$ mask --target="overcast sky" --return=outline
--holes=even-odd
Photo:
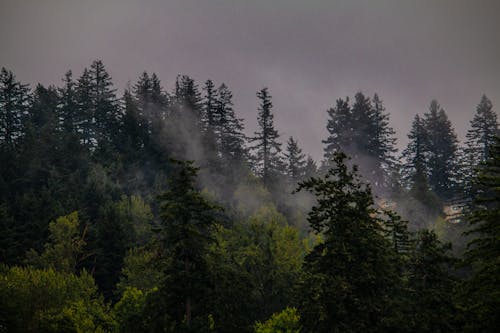
[[[275,123],[284,140],[291,135],[297,138],[305,151],[320,160],[323,147],[320,141],[326,137],[326,110],[338,98],[360,91],[370,95],[377,91],[391,115],[391,124],[396,129],[401,147],[407,142],[406,135],[415,114],[426,112],[431,99],[436,98],[447,112],[460,138],[464,136],[482,94],[489,96],[497,112],[500,108],[500,0],[470,0],[393,0],[339,1],[251,0],[162,0],[0,0],[0,65],[12,70],[20,80],[29,83],[58,84],[65,71],[71,69],[77,75],[96,58],[103,60],[121,94],[128,80],[134,81],[143,70],[156,72],[168,91],[172,88],[177,73],[188,74],[201,83],[209,77],[217,83],[225,82],[233,90],[236,110],[244,119],[249,134],[256,126],[257,90],[267,85],[273,96]]]

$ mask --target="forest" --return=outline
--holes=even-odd
[[[350,97],[333,96],[327,117],[323,160],[315,161],[293,137],[284,138],[275,127],[272,87],[257,90],[256,131],[249,135],[234,106],[232,92],[226,84],[179,75],[172,81],[173,91],[166,91],[157,74],[145,72],[119,94],[102,61],[95,60],[78,75],[66,71],[59,86],[29,85],[19,81],[9,68],[0,71],[0,332],[243,332],[268,333],[377,332],[496,332],[500,324],[500,143],[497,116],[487,95],[479,96],[476,110],[470,110],[470,125],[464,142],[460,142],[444,108],[435,99],[413,119],[406,149],[398,151],[395,133],[380,95],[353,91]]]

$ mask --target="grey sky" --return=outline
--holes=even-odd
[[[448,114],[460,138],[464,137],[470,120],[483,92],[489,96],[498,112],[500,105],[500,1],[419,0],[367,1],[201,0],[134,0],[0,0],[0,65],[12,69],[19,79],[29,83],[58,84],[65,71],[71,68],[77,76],[95,58],[102,59],[110,72],[118,89],[123,89],[128,80],[134,81],[143,70],[156,72],[169,91],[178,73],[188,74],[201,82],[210,77],[217,83],[225,82],[233,90],[237,113],[246,119],[245,124],[249,133],[255,129],[257,101],[255,91],[267,85],[273,97],[276,125],[284,140],[290,135],[296,136],[305,151],[320,159],[323,147],[321,141],[325,136],[326,109],[338,98],[353,94],[359,90],[371,95],[376,91],[382,98],[403,146],[414,114],[426,112],[431,98],[437,98]]]

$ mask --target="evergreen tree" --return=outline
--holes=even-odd
[[[205,93],[203,105],[203,115],[202,119],[204,124],[205,131],[211,130],[215,132],[216,131],[215,127],[217,122],[217,90],[212,80],[207,80],[203,89]]]
[[[117,137],[119,125],[119,113],[117,101],[111,77],[100,60],[94,60],[90,67],[89,73],[90,81],[90,97],[92,104],[93,117],[95,120],[95,132],[97,144],[102,148],[109,149],[112,142]]]
[[[352,145],[352,133],[354,129],[351,120],[351,109],[349,103],[349,99],[348,96],[345,100],[341,99],[337,99],[335,108],[331,108],[327,111],[329,118],[327,122],[327,130],[329,135],[326,140],[322,141],[325,146],[324,150],[324,164],[328,166],[334,155],[336,153],[343,151],[348,152],[346,149]]]
[[[75,122],[77,118],[77,114],[78,108],[76,92],[76,83],[73,79],[72,75],[72,71],[67,71],[63,79],[63,87],[59,89],[60,102],[59,107],[59,120],[61,124],[61,128],[64,132],[69,133],[76,133],[76,126]]]
[[[468,263],[472,265],[473,273],[471,278],[466,284],[464,299],[468,320],[467,331],[495,332],[500,324],[500,263],[499,258],[500,238],[500,140],[497,136],[494,146],[489,146],[489,157],[481,167],[476,180],[478,192],[474,204],[474,209],[468,220],[471,226],[468,234],[476,236],[469,244],[465,256]]]
[[[126,89],[123,97],[124,111],[122,119],[122,127],[121,132],[124,137],[124,140],[121,145],[123,148],[126,156],[132,157],[132,160],[136,160],[144,149],[148,141],[147,124],[141,113],[137,102],[132,95],[130,90]]]
[[[476,113],[470,123],[470,128],[467,133],[466,138],[467,138],[466,145],[463,154],[464,159],[463,168],[464,166],[463,175],[466,189],[469,195],[472,196],[472,180],[475,176],[477,167],[489,157],[489,152],[490,148],[494,143],[495,137],[498,133],[498,126],[497,116],[493,109],[493,105],[486,95],[483,95],[476,109]]]
[[[81,142],[83,145],[91,150],[95,149],[97,142],[95,130],[95,119],[91,88],[91,78],[89,70],[85,68],[81,76],[79,77],[76,89],[77,115],[75,121],[77,130],[79,134]]]
[[[273,105],[271,101],[271,96],[268,91],[268,88],[264,88],[257,92],[257,97],[259,98],[260,102],[258,110],[258,119],[259,131],[255,132],[255,136],[250,140],[257,143],[252,148],[255,152],[255,168],[257,173],[263,180],[265,185],[270,186],[271,180],[279,174],[282,163],[280,154],[281,152],[281,144],[277,141],[279,137],[278,131],[274,127],[273,115],[271,111]]]
[[[17,81],[13,73],[3,67],[0,71],[0,146],[7,148],[13,149],[23,133],[23,123],[29,104],[29,99],[30,99],[28,86]]]
[[[389,177],[396,167],[395,153],[397,149],[395,147],[396,143],[395,132],[389,125],[389,114],[385,112],[385,109],[382,101],[376,93],[372,100],[372,106],[370,127],[369,131],[370,135],[368,136],[370,141],[368,150],[375,160],[375,164],[370,178],[374,187],[381,189],[389,189]]]
[[[312,157],[308,155],[304,169],[304,179],[309,179],[307,178],[315,177],[318,171],[318,168],[316,163]]]
[[[429,184],[433,190],[440,198],[447,199],[451,198],[455,194],[456,188],[456,181],[455,177],[458,170],[457,157],[458,141],[455,132],[445,112],[435,99],[430,104],[429,112],[424,115],[424,125],[428,137],[428,141],[426,149],[427,154],[427,167]]]
[[[196,188],[195,182],[198,169],[194,167],[192,162],[183,162],[177,161],[178,173],[173,176],[169,183],[169,190],[160,195],[161,237],[165,278],[158,292],[152,296],[151,304],[154,309],[155,316],[152,323],[153,327],[163,326],[166,320],[174,332],[187,331],[194,331],[198,332],[208,325],[208,314],[206,304],[210,286],[208,276],[206,257],[210,245],[214,242],[212,234],[217,223],[215,213],[218,208],[207,201]]]
[[[322,239],[306,257],[303,268],[305,275],[300,287],[299,311],[304,332],[340,332],[383,331],[390,290],[395,280],[395,270],[391,261],[391,251],[390,244],[384,236],[382,224],[376,216],[372,194],[368,186],[360,182],[356,165],[351,172],[345,163],[346,155],[339,153],[334,156],[335,166],[329,170],[324,178],[313,178],[299,184],[299,190],[304,189],[316,195],[317,203],[312,209],[308,217],[309,223],[314,232],[321,235]]]
[[[409,294],[406,299],[410,302],[410,316],[409,320],[406,324],[410,324],[410,331],[415,332],[453,332],[457,330],[456,321],[458,310],[454,302],[455,280],[452,276],[450,270],[454,260],[447,253],[451,248],[450,244],[441,244],[435,233],[431,231],[423,230],[418,235],[416,239],[415,247],[411,254],[408,277]]]
[[[175,87],[175,93],[174,97],[175,103],[175,109],[180,117],[187,117],[186,119],[194,122],[199,129],[203,129],[202,122],[203,124],[202,117],[203,109],[202,98],[197,85],[193,79],[186,75],[179,75],[176,80]]]
[[[302,152],[298,145],[298,142],[292,138],[291,136],[287,142],[287,152],[285,153],[287,174],[291,179],[295,183],[303,179],[305,172],[306,163],[305,156]]]

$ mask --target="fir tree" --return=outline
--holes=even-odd
[[[387,308],[388,296],[394,282],[395,272],[391,259],[390,243],[384,238],[382,223],[376,218],[371,191],[368,186],[360,182],[356,165],[351,172],[345,163],[346,155],[339,153],[334,156],[335,166],[329,170],[324,178],[313,178],[299,184],[299,190],[304,189],[316,195],[317,203],[309,213],[308,220],[311,228],[318,234],[322,234],[322,241],[306,256],[303,268],[305,276],[300,288],[299,312],[305,332],[341,332],[382,331],[384,327],[385,308]]]
[[[63,87],[59,89],[60,102],[59,107],[59,120],[61,124],[61,128],[64,132],[69,133],[76,133],[76,123],[78,107],[77,100],[76,83],[73,79],[72,75],[72,71],[67,71],[63,79]]]
[[[0,71],[0,145],[12,149],[14,148],[18,140],[23,135],[23,123],[29,103],[29,99],[30,99],[28,86],[17,81],[13,73],[2,67]]]
[[[468,234],[476,237],[469,243],[465,257],[467,262],[472,265],[473,273],[471,279],[467,281],[464,296],[464,304],[466,308],[468,321],[467,331],[495,332],[500,324],[500,263],[499,259],[500,237],[500,139],[497,137],[494,145],[489,146],[489,156],[485,163],[481,165],[479,173],[476,179],[478,192],[474,204],[474,208],[468,220],[471,226]]]
[[[465,148],[463,152],[463,175],[466,190],[469,196],[473,196],[472,181],[476,174],[476,170],[480,164],[486,160],[489,156],[490,147],[494,144],[495,137],[498,133],[498,125],[497,116],[493,109],[493,105],[486,95],[483,95],[476,109],[476,113],[470,123],[470,128],[467,133],[466,137],[467,139]]]
[[[427,167],[429,184],[435,193],[440,197],[444,199],[449,199],[455,194],[456,188],[456,181],[455,177],[458,170],[457,157],[458,141],[455,132],[445,112],[435,99],[430,104],[429,112],[424,115],[424,125],[428,137],[428,141],[426,149],[427,155]]]
[[[168,321],[173,324],[172,331],[177,332],[182,330],[191,331],[200,331],[203,326],[208,324],[208,313],[205,308],[209,289],[209,284],[206,257],[209,247],[214,241],[212,234],[217,223],[215,216],[218,207],[208,202],[196,188],[195,182],[198,169],[194,167],[192,162],[177,162],[178,171],[171,179],[169,183],[169,189],[160,196],[161,237],[165,278],[158,293],[152,296],[152,306],[157,308],[153,311],[162,317],[151,325],[161,325],[165,315],[169,317]]]
[[[279,172],[282,162],[280,154],[281,152],[281,144],[277,141],[279,137],[278,131],[274,127],[273,115],[271,111],[273,105],[271,101],[271,96],[268,91],[268,88],[264,88],[257,92],[257,97],[259,98],[260,102],[258,110],[258,119],[259,131],[255,132],[255,136],[250,140],[257,143],[252,148],[255,152],[255,157],[256,163],[255,168],[258,174],[263,180],[266,185],[270,185],[272,178],[276,176]]]
[[[286,160],[286,164],[287,174],[291,179],[294,183],[299,181],[303,179],[305,172],[306,163],[305,156],[299,146],[297,141],[290,137],[287,143],[287,150],[285,154]]]
[[[329,135],[326,140],[321,142],[326,145],[324,149],[324,162],[325,166],[328,166],[334,155],[336,153],[343,151],[347,153],[346,149],[351,146],[353,128],[351,120],[351,109],[349,103],[349,99],[348,96],[345,100],[341,99],[337,99],[335,108],[331,108],[327,111],[329,118],[327,122],[327,130]]]

